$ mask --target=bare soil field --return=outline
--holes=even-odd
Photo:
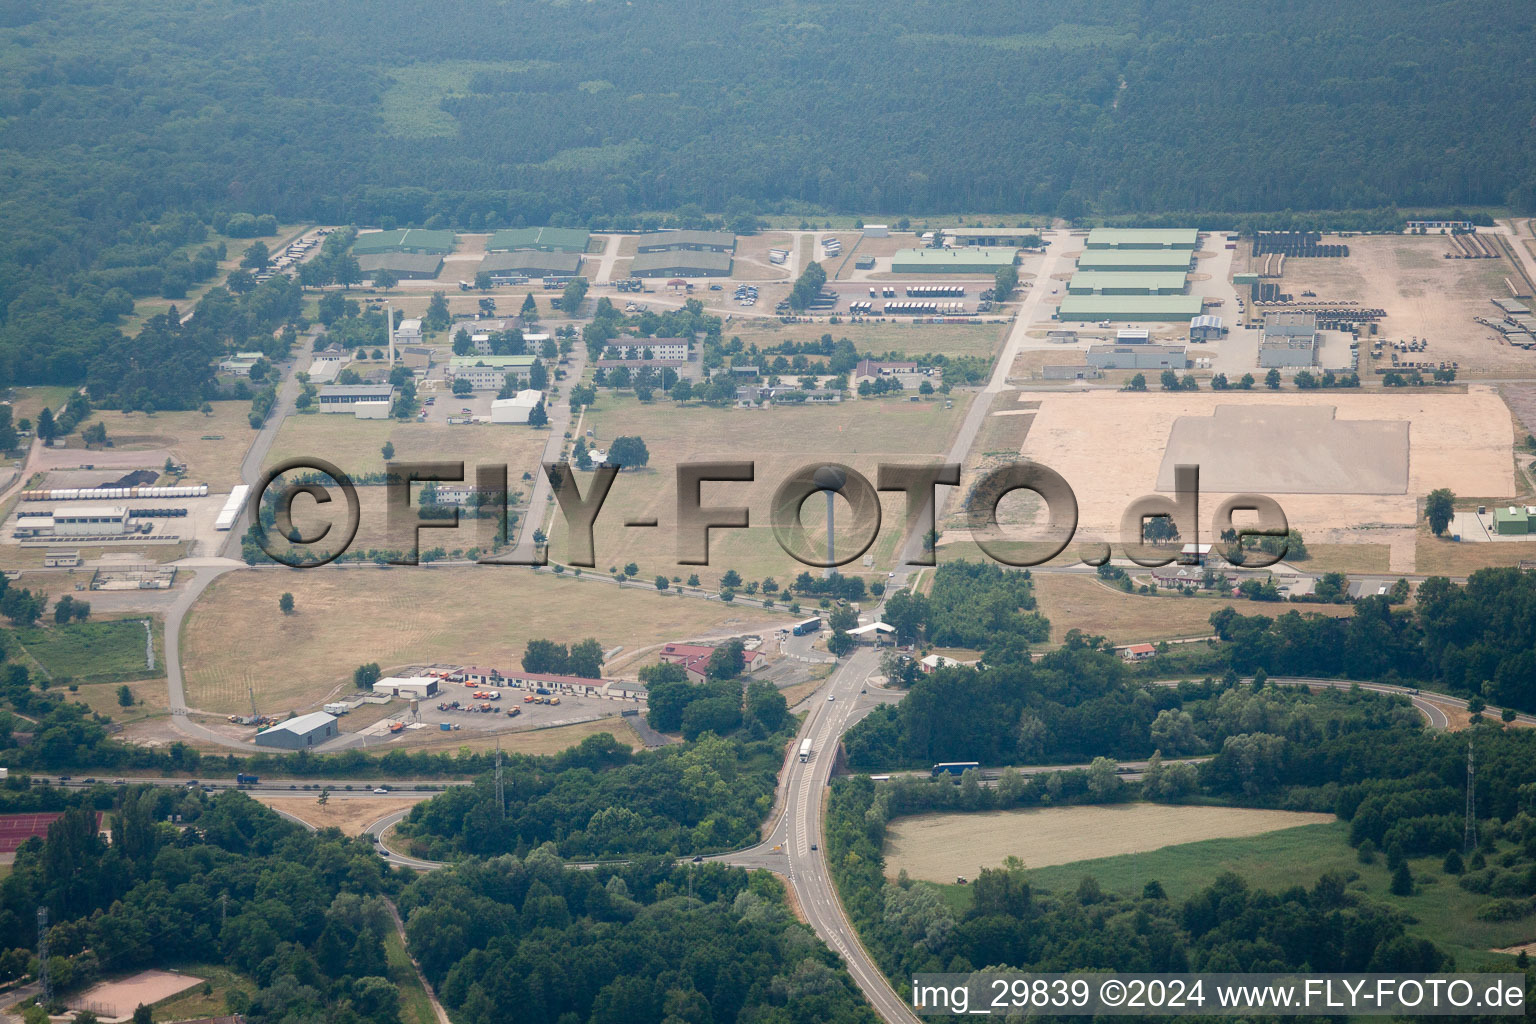
[[[1412,392],[1342,394],[1268,393],[1237,400],[1248,406],[1333,406],[1337,420],[1409,421],[1407,488],[1403,494],[1274,494],[1291,523],[1311,543],[1393,543],[1391,571],[1411,571],[1418,498],[1437,487],[1450,487],[1456,494],[1497,495],[1513,493],[1512,432],[1508,410],[1492,388],[1474,385],[1464,393]],[[1132,499],[1155,492],[1173,422],[1182,416],[1211,416],[1219,406],[1237,404],[1231,396],[1217,393],[1138,394],[1098,391],[1088,393],[1031,395],[1040,404],[1021,454],[1062,474],[1075,491],[1079,507],[1079,536],[1118,537],[1122,513]],[[1201,490],[1201,517],[1208,517],[1228,495]],[[1222,453],[1229,460],[1246,457],[1262,463],[1264,449],[1247,453]],[[1038,519],[1044,507],[1035,502],[1032,517]],[[1210,529],[1208,519],[1200,524],[1202,536]]]
[[[66,1000],[72,1008],[91,1010],[102,1021],[116,1021],[130,1018],[138,1004],[149,1006],[185,990],[201,984],[204,979],[183,973],[155,970],[148,970],[117,980],[100,982]]]
[[[361,663],[378,662],[384,669],[433,661],[515,667],[529,638],[569,642],[596,636],[606,648],[631,647],[729,631],[750,631],[778,624],[781,616],[758,609],[657,595],[504,566],[454,568],[401,567],[298,571],[249,570],[230,573],[211,585],[191,611],[181,638],[188,704],[206,712],[226,714],[249,708],[248,685],[254,687],[258,704],[270,713],[314,710],[335,692],[350,692],[352,670]],[[283,616],[276,605],[283,591],[295,595],[295,613]]]
[[[1324,244],[1349,244],[1351,256],[1339,259],[1286,259],[1281,287],[1299,298],[1304,290],[1316,291],[1318,301],[1353,300],[1367,307],[1380,307],[1388,313],[1379,325],[1380,336],[1389,341],[1428,338],[1431,346],[1422,358],[1460,362],[1461,376],[1536,370],[1536,354],[1509,347],[1495,332],[1473,321],[1475,316],[1496,318],[1490,299],[1510,294],[1502,281],[1515,271],[1506,259],[1464,260],[1445,259],[1443,254],[1453,249],[1448,236],[1325,236]],[[1362,373],[1370,373],[1376,363],[1368,357],[1369,346],[1362,346]]]
[[[1353,615],[1352,605],[1311,604],[1299,605],[1262,605],[1244,600],[1234,601],[1209,597],[1183,597],[1172,594],[1157,596],[1126,594],[1091,577],[1036,573],[1034,579],[1038,610],[1051,621],[1051,641],[1059,643],[1073,627],[1089,634],[1103,636],[1114,644],[1205,636],[1213,634],[1209,616],[1229,606],[1246,615],[1257,614],[1278,615],[1290,610],[1340,617]]]
[[[649,466],[617,477],[594,528],[597,570],[636,561],[642,578],[698,575],[707,585],[731,568],[749,580],[772,576],[782,585],[808,568],[782,551],[773,536],[769,518],[774,491],[796,470],[828,460],[846,463],[874,482],[880,461],[910,463],[942,455],[967,403],[962,400],[946,411],[943,401],[867,400],[828,406],[755,409],[677,408],[666,402],[646,404],[604,392],[583,421],[602,444],[619,435],[639,435],[651,453]],[[713,460],[753,461],[755,482],[704,484],[704,506],[745,506],[751,511],[749,529],[711,530],[708,566],[678,564],[676,470],[678,463]],[[861,559],[842,567],[843,573],[883,573],[905,523],[905,498],[897,492],[881,494],[882,526],[871,550],[875,565],[866,569]],[[804,518],[809,544],[825,546],[824,502],[818,498],[807,504]],[[552,559],[561,559],[567,550],[563,519],[557,519],[552,535]],[[838,498],[838,543],[850,544],[848,505]],[[659,528],[626,528],[625,522],[655,516]],[[585,494],[590,476],[578,476]]]
[[[896,819],[887,830],[885,868],[891,878],[903,870],[916,879],[950,883],[958,874],[973,878],[984,868],[1000,866],[1007,856],[1018,856],[1029,869],[1100,857],[1146,852],[1170,846],[1216,838],[1243,837],[1336,820],[1334,815],[1270,810],[1204,806],[1135,804],[1024,809],[970,814],[928,814]]]
[[[274,809],[282,811],[318,828],[337,828],[350,837],[361,835],[369,825],[395,812],[408,809],[434,793],[402,794],[397,797],[368,796],[350,797],[332,794],[324,806],[319,805],[315,791],[301,791],[292,795],[257,792],[250,794],[256,801]]]

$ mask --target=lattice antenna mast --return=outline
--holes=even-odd
[[[1464,840],[1465,851],[1470,854],[1477,846],[1476,804],[1475,797],[1475,761],[1473,744],[1469,741],[1467,752],[1466,802]]]
[[[53,998],[50,971],[49,973],[48,924],[49,916],[46,906],[39,906],[37,911],[39,971],[39,981],[42,989],[41,993],[42,1005],[46,1007],[52,1004]]]
[[[495,788],[499,819],[504,820],[505,812],[504,789],[502,755],[498,739],[495,758]]]

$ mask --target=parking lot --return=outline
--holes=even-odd
[[[644,700],[603,694],[603,685],[594,679],[594,686],[543,685],[536,687],[509,679],[500,687],[443,682],[437,695],[419,700],[419,730],[410,721],[409,702],[402,697],[392,700],[382,718],[360,729],[349,729],[346,715],[342,719],[342,730],[383,737],[389,736],[392,722],[407,722],[407,727],[395,736],[405,736],[430,730],[433,735],[444,732],[485,733],[526,731],[619,716],[625,710],[637,710],[643,716],[646,705]],[[371,705],[363,704],[358,710],[363,717],[374,718]],[[535,692],[538,688],[548,690],[548,695]],[[558,699],[558,704],[539,702]]]

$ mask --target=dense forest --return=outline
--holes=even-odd
[[[0,883],[0,972],[7,981],[27,971],[37,937],[36,910],[49,909],[49,969],[59,994],[71,993],[103,976],[150,967],[222,962],[248,981],[226,992],[226,1008],[256,1024],[293,1024],[324,1019],[329,1024],[399,1024],[400,993],[389,973],[383,942],[393,925],[383,896],[397,886],[367,842],[304,829],[236,792],[206,799],[200,791],[142,787],[69,795],[33,790],[14,776],[0,791],[0,810],[63,810],[43,839],[29,839],[17,851],[14,870]],[[111,812],[110,842],[98,834],[98,813]]]
[[[1426,580],[1418,589],[1413,610],[1394,610],[1383,597],[1368,597],[1356,603],[1352,617],[1334,618],[1292,611],[1276,616],[1242,614],[1227,608],[1211,617],[1221,644],[1214,656],[1240,673],[1263,669],[1273,674],[1333,676],[1366,680],[1417,682],[1524,711],[1536,711],[1536,573],[1513,566],[1473,572],[1464,588],[1438,576]]]
[[[978,761],[984,764],[1041,764],[1084,763],[1101,756],[1124,760],[1147,758],[1157,751],[1169,756],[1216,753],[1233,737],[1263,732],[1304,744],[1329,732],[1371,721],[1420,727],[1422,721],[1404,700],[1342,691],[1313,694],[1293,688],[1239,684],[1234,672],[1225,679],[1168,686],[1145,686],[1116,655],[1073,636],[1063,648],[1037,659],[999,647],[987,654],[983,668],[947,668],[916,677],[901,703],[878,707],[846,734],[845,747],[851,766],[868,770],[929,765],[941,761]]]
[[[632,754],[607,734],[591,735],[578,746],[552,757],[517,757],[504,778],[504,809],[498,813],[494,780],[480,776],[473,785],[454,787],[415,806],[398,828],[413,854],[442,860],[462,855],[523,854],[548,842],[563,857],[579,859],[720,851],[750,844],[769,811],[788,734],[787,728],[764,739],[708,734],[691,743]],[[740,683],[729,683],[736,691],[740,706]]]
[[[220,254],[205,242],[211,229],[234,239],[273,235],[278,220],[481,228],[550,223],[624,228],[660,223],[655,210],[695,225],[709,212],[734,225],[755,214],[996,212],[1077,218],[1121,214],[1149,224],[1174,211],[1229,211],[1220,224],[1296,222],[1291,210],[1357,210],[1352,226],[1396,227],[1392,206],[1536,205],[1536,176],[1510,134],[1536,117],[1531,10],[1513,0],[1356,5],[1116,0],[1089,8],[1059,0],[973,3],[959,23],[948,5],[800,2],[771,4],[467,2],[390,4],[157,0],[147,3],[17,0],[0,11],[0,166],[9,185],[0,202],[9,231],[0,249],[0,383],[80,383],[101,354],[97,399],[132,403],[156,387],[152,370],[118,335],[120,320],[139,296],[179,297],[214,274]],[[205,383],[181,373],[150,400],[184,407]],[[236,339],[240,327],[224,324],[180,340],[178,351]],[[168,324],[151,340],[176,342]]]
[[[400,898],[412,951],[455,1020],[467,1024],[502,1024],[511,1020],[606,1024],[653,1021],[693,1024],[734,1021],[744,1024],[869,1024],[876,1019],[835,957],[788,911],[781,883],[766,873],[648,859],[597,872],[568,869],[548,850],[535,850],[521,860],[508,856],[470,862],[423,877],[405,889]]]

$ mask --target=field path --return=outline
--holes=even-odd
[[[439,1024],[453,1024],[437,997],[434,990],[425,978],[415,957],[410,954],[403,921],[393,900],[386,900],[397,933],[420,983],[430,1003]]]

